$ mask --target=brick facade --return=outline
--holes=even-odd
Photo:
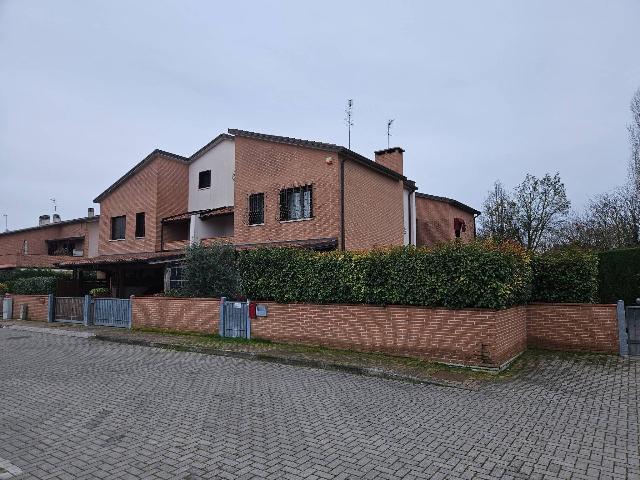
[[[25,229],[0,234],[0,268],[15,267],[51,267],[56,263],[71,258],[70,256],[48,255],[48,247],[47,240],[52,240],[72,238],[76,238],[76,249],[83,251],[83,257],[89,256],[90,227],[98,221],[97,217],[93,219],[85,218],[62,222],[58,224],[54,223],[44,226]],[[25,240],[27,244],[27,253],[23,251]]]
[[[48,295],[11,295],[13,301],[13,306],[12,319],[19,319],[21,305],[28,305],[28,320],[38,321],[42,321],[46,322],[48,319]]]
[[[619,347],[618,330],[616,312],[616,305],[580,304],[530,304],[527,309],[527,341],[530,346],[554,350],[585,351],[609,353],[618,353]]]
[[[345,250],[367,249],[379,246],[400,246],[404,244],[403,200],[403,182],[384,175],[362,165],[351,161],[346,161],[344,167]]]
[[[210,334],[218,333],[219,323],[220,303],[218,299],[205,298],[200,299],[165,297],[132,297],[132,323],[134,328],[147,327],[174,330],[187,331]]]
[[[186,211],[188,200],[188,166],[186,162],[167,158],[157,155],[118,187],[99,201],[101,210],[98,252],[103,255],[160,251],[161,238],[161,219]],[[111,229],[112,217],[126,215],[125,240],[111,240]],[[136,213],[145,212],[145,238],[135,238]]]
[[[472,241],[475,237],[475,219],[473,214],[468,211],[460,209],[448,202],[425,197],[418,195],[416,197],[416,244],[419,246],[433,246],[445,242],[451,241],[455,239],[454,218],[462,218],[466,224],[466,231],[461,233],[461,237],[462,241]]]
[[[337,155],[321,150],[237,136],[235,143],[234,242],[239,244],[252,243],[262,243],[327,238],[338,238],[340,230],[340,201],[339,160]],[[313,185],[313,218],[295,221],[281,222],[279,218],[279,197],[281,189],[305,185]],[[264,224],[252,226],[248,225],[248,204],[249,194],[264,193]]]

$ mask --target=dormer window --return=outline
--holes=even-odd
[[[205,170],[199,172],[198,188],[201,189],[205,189],[210,188],[211,184],[211,170]]]

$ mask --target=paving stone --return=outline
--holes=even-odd
[[[638,392],[640,360],[606,357],[545,356],[517,377],[472,390],[404,383],[343,373],[143,347],[25,331],[19,338],[8,329],[0,329],[0,460],[15,466],[11,478],[66,479],[208,479],[212,478],[317,479],[402,479],[559,479],[638,478],[640,437]]]

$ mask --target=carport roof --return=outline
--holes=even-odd
[[[120,264],[151,263],[160,260],[168,260],[180,258],[184,256],[183,252],[170,251],[172,252],[148,252],[128,254],[101,255],[89,258],[81,258],[59,262],[57,265],[62,268],[70,268],[86,266],[116,265]]]

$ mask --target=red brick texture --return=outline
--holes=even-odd
[[[345,249],[350,250],[368,249],[379,246],[400,246],[404,244],[404,237],[403,184],[401,180],[397,180],[377,172],[360,164],[347,160],[344,167],[345,199]]]
[[[610,353],[618,353],[619,347],[618,330],[616,312],[616,305],[578,304],[532,304],[527,307],[527,343],[531,346],[548,349],[570,351],[584,351]]]
[[[466,231],[461,233],[461,239],[464,241],[472,241],[475,237],[475,220],[473,214],[457,208],[446,202],[422,197],[416,195],[416,242],[417,246],[431,246],[450,241],[455,239],[454,222],[454,218],[462,218],[466,224]]]
[[[339,160],[337,155],[325,151],[252,139],[238,136],[235,140],[234,236],[234,242],[238,244],[252,243],[262,243],[339,237],[340,202]],[[282,223],[279,218],[279,193],[281,189],[305,185],[313,185],[313,218]],[[264,193],[264,225],[249,226],[248,221],[248,196],[255,193]]]
[[[411,356],[460,364],[490,367],[499,367],[524,350],[526,338],[525,311],[520,308],[505,312],[480,309],[453,310],[434,308],[391,306],[345,305],[282,304],[266,302],[269,315],[252,320],[252,336],[276,341],[318,345],[363,351],[372,351]],[[501,335],[497,330],[499,326],[510,328],[509,334]]]
[[[398,173],[403,174],[403,154],[404,150],[399,147],[395,147],[389,149],[375,152],[375,161],[380,164]]]
[[[219,321],[220,303],[218,299],[205,298],[201,299],[166,297],[132,297],[132,327],[148,327],[172,330],[189,331],[209,334],[218,333],[219,329]]]
[[[100,220],[98,254],[103,255],[148,252],[160,251],[161,238],[161,220],[166,217],[187,211],[188,205],[188,165],[184,162],[158,156],[147,164],[100,202]],[[111,217],[126,215],[125,240],[111,240]],[[145,212],[145,238],[135,238],[136,213]]]
[[[21,305],[28,305],[28,320],[41,321],[47,322],[48,318],[48,295],[10,295],[13,299],[13,308],[12,319],[19,319]]]

